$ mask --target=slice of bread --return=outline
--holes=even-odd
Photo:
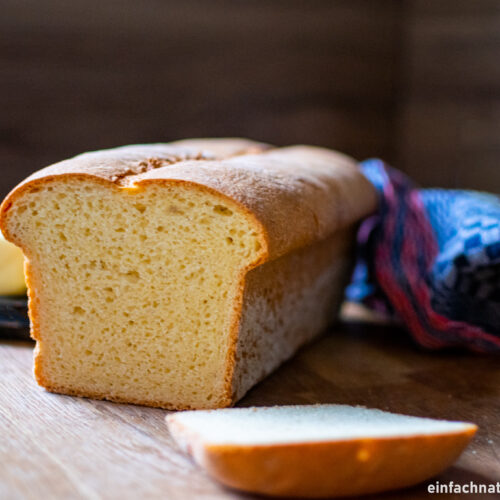
[[[441,472],[455,461],[478,429],[474,424],[435,420],[394,414],[378,410],[334,404],[322,405],[269,407],[180,412],[166,416],[168,427],[176,442],[216,479],[225,485],[244,491],[274,496],[319,497],[356,496],[415,485]]]
[[[25,253],[33,336],[37,341],[34,370],[37,381],[49,390],[69,394],[170,408],[213,408],[227,406],[323,330],[335,315],[350,268],[354,223],[375,208],[375,192],[351,159],[327,149],[301,146],[278,149],[243,139],[184,140],[169,144],[131,146],[84,154],[39,171],[18,186],[1,205],[0,226],[6,238],[20,246]]]

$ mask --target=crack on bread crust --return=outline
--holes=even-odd
[[[216,159],[215,155],[203,151],[201,152],[193,153],[189,152],[169,155],[162,157],[155,156],[146,158],[145,160],[140,161],[137,165],[130,168],[111,177],[110,180],[115,183],[121,185],[128,185],[127,179],[153,170],[171,166],[178,163],[186,161],[210,161]]]

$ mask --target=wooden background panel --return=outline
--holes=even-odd
[[[373,155],[390,156],[394,99],[394,75],[397,63],[400,3],[392,0],[281,0],[270,2],[251,0],[245,2],[186,0],[164,2],[159,0],[61,1],[13,0],[3,3],[0,21],[0,138],[0,194],[4,194],[17,181],[39,167],[83,151],[138,142],[164,141],[184,137],[242,135],[278,144],[309,143],[338,148],[360,158]]]
[[[493,0],[477,0],[473,2],[465,0],[409,0],[406,12],[405,42],[401,61],[402,83],[397,132],[398,166],[403,166],[410,175],[425,185],[483,189],[500,193],[500,2]]]
[[[302,142],[337,148],[357,157],[382,156],[423,184],[500,191],[500,3],[495,0],[403,0],[289,0],[236,2],[215,0],[209,5],[201,0],[141,1],[125,0],[60,2],[52,0],[3,1],[0,22],[0,196],[31,171],[78,152],[136,142],[164,141],[183,137],[241,135],[282,145]]]

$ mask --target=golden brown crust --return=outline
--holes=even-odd
[[[376,193],[371,185],[358,170],[354,161],[345,155],[318,147],[300,146],[265,150],[267,146],[240,139],[215,140],[214,151],[195,149],[190,144],[211,144],[210,140],[186,140],[175,144],[129,146],[108,150],[86,153],[43,169],[25,180],[6,198],[1,208],[0,227],[5,228],[4,218],[17,193],[43,179],[62,175],[91,176],[120,186],[135,186],[145,182],[161,180],[183,181],[204,186],[237,202],[256,217],[265,229],[269,240],[269,258],[273,259],[299,248],[323,239],[340,229],[347,226],[373,211],[376,205]],[[260,154],[246,154],[245,151],[258,151]]]
[[[297,249],[314,243],[349,225],[372,212],[376,205],[376,194],[374,188],[360,172],[352,159],[333,151],[309,146],[295,146],[265,151],[257,155],[236,156],[224,160],[204,161],[188,161],[168,169],[156,169],[141,174],[130,180],[136,184],[152,179],[183,179],[209,187],[240,203],[260,221],[269,237],[269,256],[271,260]]]
[[[237,155],[256,154],[271,148],[269,145],[248,140],[247,139],[198,139],[179,141],[171,143],[159,144],[128,145],[111,149],[87,152],[49,166],[35,172],[16,187],[14,191],[22,186],[35,180],[57,175],[70,174],[86,174],[118,184],[126,177],[132,177],[151,170],[159,169],[192,160],[197,161],[221,160]]]
[[[227,486],[248,492],[274,496],[314,498],[357,496],[391,490],[415,485],[440,473],[455,461],[477,431],[477,426],[465,423],[463,430],[451,433],[397,437],[355,439],[340,441],[247,446],[203,444],[195,435],[191,434],[173,418],[168,417],[169,427],[177,441],[216,479]]]

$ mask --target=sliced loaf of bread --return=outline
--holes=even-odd
[[[34,376],[48,391],[177,409],[226,407],[322,331],[335,315],[350,268],[355,222],[375,209],[375,191],[350,158],[330,150],[304,146],[276,148],[242,139],[204,139],[164,144],[131,146],[83,154],[37,172],[16,188],[1,205],[0,225],[5,237],[24,249],[33,337],[37,340]]]
[[[268,407],[179,412],[167,416],[168,427],[177,443],[217,480],[226,485],[240,490],[267,495],[316,498],[323,497],[354,496],[385,491],[414,485],[441,472],[455,461],[478,429],[474,424],[444,421],[400,415],[372,409],[333,404],[322,405]]]

